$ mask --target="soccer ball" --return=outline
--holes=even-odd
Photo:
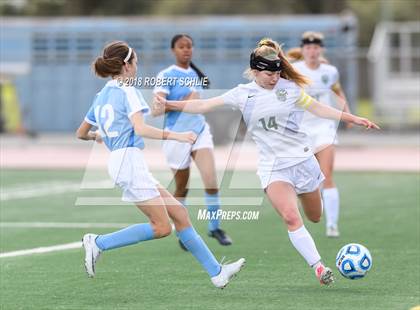
[[[362,245],[354,243],[345,245],[341,248],[336,257],[336,266],[341,274],[346,278],[351,280],[363,278],[366,274],[372,267],[372,258],[370,253],[368,249]]]

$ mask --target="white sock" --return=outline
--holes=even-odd
[[[289,236],[291,242],[295,248],[303,257],[310,266],[312,266],[319,262],[321,259],[313,239],[309,233],[304,226],[303,226],[292,232],[290,231],[288,232]]]
[[[326,226],[329,227],[333,226],[337,226],[338,222],[339,214],[339,193],[337,188],[327,188],[322,191],[322,195],[324,208],[326,219]]]
[[[317,268],[321,265],[323,265],[321,261],[322,260],[319,261],[313,265],[311,267],[316,271]]]

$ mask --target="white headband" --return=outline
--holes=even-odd
[[[131,56],[132,52],[132,48],[130,47],[129,46],[129,50],[127,55],[124,60],[124,63],[127,63]]]

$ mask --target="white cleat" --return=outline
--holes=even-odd
[[[244,267],[245,263],[246,262],[244,258],[242,258],[237,261],[233,263],[227,264],[221,266],[221,270],[219,274],[211,278],[212,283],[218,288],[222,289],[226,287],[230,280]]]
[[[100,256],[101,252],[101,251],[96,244],[95,240],[98,235],[92,234],[86,234],[83,236],[82,243],[85,250],[85,262],[84,260],[85,269],[89,277],[94,277],[95,275],[95,265]]]
[[[326,235],[327,237],[338,238],[340,235],[339,231],[337,227],[338,226],[328,226],[326,230]]]
[[[330,268],[326,267],[321,263],[315,270],[315,273],[321,285],[327,285],[327,286],[333,283],[334,281],[333,273],[332,272]]]

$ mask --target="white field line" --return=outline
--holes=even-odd
[[[23,186],[19,186],[7,188],[2,188],[0,194],[0,201],[4,201],[16,199],[22,199],[38,197],[46,196],[54,194],[61,194],[69,192],[76,192],[80,191],[85,188],[96,189],[113,188],[111,181],[107,180],[103,181],[91,182],[77,182],[61,181],[38,183],[37,185]]]
[[[130,205],[134,204],[130,202],[123,202],[120,197],[77,197],[75,204],[75,206],[111,206]],[[224,205],[225,206],[261,206],[263,202],[264,197],[221,197],[221,201],[222,209]],[[187,206],[204,206],[205,202],[203,198],[199,197],[189,197],[186,202]],[[159,206],[160,201],[155,203]],[[172,202],[171,198],[168,203]]]
[[[39,183],[36,185],[18,186],[0,189],[0,201],[5,201],[17,199],[24,199],[47,196],[57,194],[72,193],[81,191],[84,189],[111,189],[115,187],[110,180],[103,180],[101,181],[79,182],[59,181]],[[133,205],[130,203],[121,201],[121,197],[77,197],[75,204],[77,206],[96,206],[100,205],[104,206],[127,205]],[[260,206],[263,201],[263,197],[222,197],[221,199],[222,205],[227,205]],[[203,198],[191,197],[187,199],[187,204],[193,206],[205,205]]]
[[[75,242],[45,247],[41,247],[30,249],[7,252],[0,253],[0,258],[14,257],[19,256],[23,256],[27,255],[38,254],[54,252],[67,250],[81,248],[82,246],[82,242],[78,241],[80,242]]]
[[[65,228],[63,229],[72,228],[120,228],[132,225],[132,223],[89,223],[83,222],[85,223],[69,222],[0,222],[0,228]]]

